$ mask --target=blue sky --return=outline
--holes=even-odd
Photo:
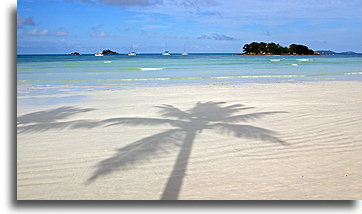
[[[69,53],[75,51],[82,53],[95,53],[107,48],[122,53],[132,51],[143,53],[157,53],[162,52],[166,49],[172,52],[182,52],[185,48],[187,52],[240,52],[243,45],[254,41],[275,42],[285,46],[293,43],[306,45],[314,50],[352,51],[361,52],[361,0],[225,0],[18,0],[17,29],[18,54]]]

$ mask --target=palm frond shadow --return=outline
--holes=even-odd
[[[260,112],[237,115],[240,111],[254,108],[238,104],[228,105],[224,102],[197,102],[195,106],[185,111],[171,105],[165,105],[155,106],[159,111],[161,118],[123,117],[100,120],[66,120],[75,115],[95,110],[90,108],[77,108],[69,106],[59,108],[45,111],[35,112],[17,117],[17,126],[18,134],[26,133],[43,132],[50,130],[75,129],[89,129],[97,127],[110,127],[123,125],[130,126],[146,126],[169,125],[170,129],[154,135],[143,138],[117,150],[113,156],[98,163],[94,172],[85,183],[90,184],[100,177],[111,173],[118,170],[125,170],[144,161],[148,160],[166,152],[179,150],[177,158],[162,195],[160,199],[167,200],[177,200],[181,190],[183,179],[184,179],[194,140],[202,131],[207,129],[214,130],[218,133],[228,135],[232,135],[238,138],[242,138],[251,139],[274,143],[286,144],[287,143],[275,136],[278,134],[270,130],[245,124],[239,124],[237,123],[252,121],[272,114],[287,113],[283,111]]]
[[[117,150],[116,154],[111,157],[104,160],[97,164],[96,169],[92,176],[85,183],[90,184],[100,177],[118,170],[126,170],[132,165],[136,164],[154,157],[163,152],[167,152],[180,147],[176,162],[161,197],[162,200],[177,200],[182,186],[182,182],[185,175],[194,140],[197,135],[206,129],[213,129],[219,133],[223,134],[232,135],[239,138],[253,139],[268,142],[286,144],[284,141],[276,137],[277,133],[270,130],[250,125],[231,124],[237,122],[245,122],[255,120],[271,114],[288,113],[283,111],[260,112],[240,115],[234,115],[240,111],[253,108],[237,104],[235,105],[228,105],[224,102],[198,102],[195,106],[188,110],[184,111],[171,105],[164,105],[156,106],[160,111],[160,116],[171,119],[155,118],[150,118],[124,117],[108,119],[98,122],[106,127],[122,125],[135,126],[150,126],[168,124],[174,128],[142,139],[141,139]]]
[[[43,111],[35,112],[20,116],[17,119],[17,130],[18,134],[27,133],[42,132],[55,129],[56,130],[60,130],[69,128],[72,129],[79,129],[83,128],[90,129],[99,126],[98,121],[94,120],[82,120],[62,121],[60,120],[65,120],[73,116],[78,114],[92,111],[97,109],[87,108],[78,108],[70,106],[60,107],[55,109]]]

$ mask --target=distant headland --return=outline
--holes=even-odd
[[[353,55],[360,56],[361,56],[361,53],[357,53],[352,51],[342,52],[336,52],[329,50],[316,50],[318,51],[315,51],[321,55],[348,55],[355,56]]]
[[[289,47],[284,47],[275,43],[253,42],[249,44],[245,44],[243,47],[243,53],[240,55],[319,55],[319,53],[315,52],[304,45],[291,44]]]

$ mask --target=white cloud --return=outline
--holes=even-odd
[[[221,34],[216,33],[212,33],[210,34],[205,34],[198,37],[196,38],[199,39],[205,39],[218,40],[231,41],[235,41],[236,39],[236,38],[229,36],[228,36]]]
[[[145,30],[155,29],[170,28],[169,26],[161,25],[146,25],[141,28]]]
[[[161,4],[163,3],[163,0],[67,0],[69,1],[73,1],[77,2],[90,4],[94,4],[98,3],[113,6],[149,6]]]
[[[102,31],[102,28],[105,26],[102,24],[98,24],[100,25],[97,25],[93,27],[92,28],[92,32],[90,34],[91,37],[105,38],[106,37],[116,37],[119,35],[110,34],[106,32]]]
[[[102,32],[93,32],[89,35],[92,37],[97,37],[101,38],[108,37],[116,37],[119,35],[115,35],[111,34],[101,31]]]
[[[98,24],[100,25],[97,25],[93,27],[92,28],[93,31],[97,31],[101,29],[104,25],[102,24]]]
[[[38,28],[34,28],[34,29],[28,31],[26,34],[32,36],[44,36],[49,35],[49,31],[48,29],[40,30]]]
[[[68,31],[63,28],[60,29],[53,34],[56,36],[67,36],[68,35]]]

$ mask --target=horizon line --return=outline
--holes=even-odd
[[[28,53],[16,54],[17,56],[26,55],[72,55],[70,54],[76,52],[79,53],[81,55],[93,55],[96,53],[83,53],[75,51],[74,52],[68,53]],[[192,54],[243,54],[240,52],[187,52],[185,53]],[[139,55],[145,54],[161,54],[165,52],[135,52]],[[361,52],[347,51],[343,51],[341,52],[335,52],[337,54],[346,53],[351,52],[357,54],[362,54]],[[109,54],[110,55],[126,55],[130,52],[123,52],[125,53]],[[173,54],[180,54],[184,52],[170,52],[171,56]],[[314,52],[323,51],[330,51],[332,50],[318,50]],[[330,54],[321,54],[324,55],[332,55]],[[333,52],[335,51],[332,51]]]

